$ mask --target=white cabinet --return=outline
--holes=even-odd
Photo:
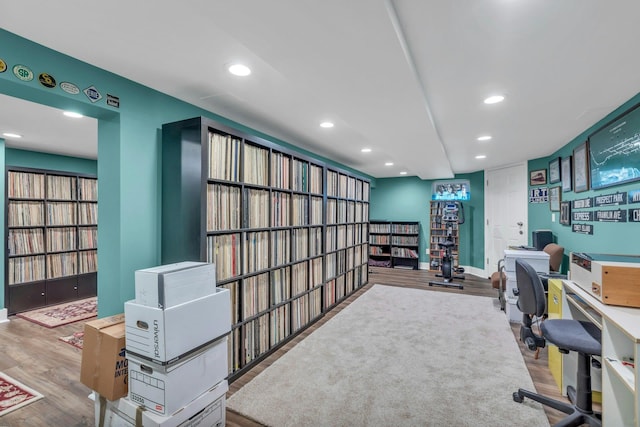
[[[637,365],[640,354],[640,309],[607,305],[603,304],[590,295],[574,282],[563,280],[567,298],[577,299],[583,306],[586,319],[594,318],[597,325],[600,315],[602,331],[602,409],[604,426],[640,427],[640,370]],[[636,364],[627,364],[632,357]]]
[[[522,318],[522,314],[517,305],[517,296],[514,295],[514,289],[517,289],[517,284],[515,268],[515,260],[520,259],[525,261],[531,265],[539,274],[547,274],[549,271],[549,255],[545,252],[541,251],[519,250],[514,250],[508,249],[504,251],[504,257],[505,273],[507,277],[505,298],[506,300],[505,310],[510,322],[521,322]]]

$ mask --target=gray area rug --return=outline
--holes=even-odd
[[[512,401],[512,393],[520,387],[534,390],[532,381],[505,315],[490,298],[379,285],[375,286],[311,334],[228,399],[227,407],[269,426],[528,426],[549,426],[543,409],[539,404],[529,401],[519,404]]]

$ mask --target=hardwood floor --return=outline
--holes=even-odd
[[[45,395],[45,398],[19,409],[0,418],[0,427],[47,427],[52,426],[77,427],[94,425],[94,406],[88,396],[92,391],[79,382],[81,351],[57,339],[62,336],[69,335],[82,329],[83,322],[63,326],[53,329],[47,329],[12,315],[9,322],[0,324],[0,339],[2,350],[0,361],[0,370],[10,376]],[[257,375],[299,342],[330,319],[375,284],[382,284],[423,289],[427,291],[461,293],[481,296],[496,297],[497,293],[487,279],[475,277],[467,274],[463,290],[428,285],[429,280],[433,280],[435,275],[426,271],[392,269],[371,267],[369,278],[369,284],[355,292],[318,321],[257,365],[230,385],[228,397]],[[563,399],[547,367],[547,356],[546,349],[541,350],[539,359],[534,359],[534,353],[520,345],[525,362],[538,392],[554,398]],[[253,427],[261,425],[227,409],[227,427]],[[551,425],[564,416],[557,411],[545,408]],[[514,339],[518,340],[519,326],[512,323]]]

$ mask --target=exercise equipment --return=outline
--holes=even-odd
[[[461,275],[456,275],[453,273],[464,273],[464,269],[460,267],[454,267],[453,263],[452,248],[456,245],[452,238],[453,230],[453,226],[456,222],[459,226],[465,222],[464,213],[464,209],[461,202],[453,201],[446,204],[443,210],[442,218],[446,225],[447,229],[447,239],[443,242],[439,242],[438,246],[445,251],[440,264],[441,274],[436,274],[436,277],[441,277],[444,281],[430,281],[428,286],[442,286],[463,289],[463,284],[451,282],[453,280],[463,280],[466,278]]]

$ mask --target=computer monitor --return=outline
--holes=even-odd
[[[532,246],[536,248],[539,251],[543,250],[546,245],[553,242],[553,235],[551,230],[536,230],[532,232]]]

